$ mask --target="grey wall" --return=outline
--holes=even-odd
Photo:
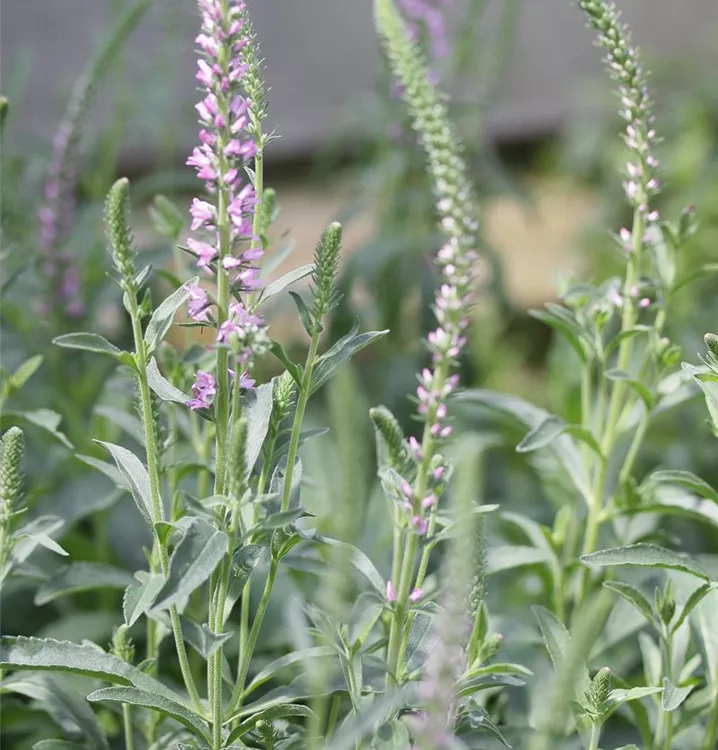
[[[341,111],[374,85],[377,64],[377,47],[372,26],[371,0],[248,0],[266,59],[266,73],[271,90],[270,111],[281,138],[271,149],[274,157],[300,153],[317,146],[329,136]],[[108,29],[111,17],[108,0],[2,0],[0,23],[0,54],[3,91],[13,97],[16,129],[27,144],[47,141],[53,132],[72,82]],[[491,117],[490,129],[500,136],[515,137],[553,129],[576,111],[578,85],[588,77],[601,74],[600,57],[579,13],[570,0],[523,0],[514,52],[498,106]],[[196,33],[197,19],[194,0],[158,0],[133,35],[129,48],[130,94],[144,116],[130,118],[126,135],[127,155],[138,159],[156,152],[156,133],[168,126],[177,147],[186,152],[194,143],[196,127],[193,106],[195,101],[193,37]],[[624,0],[625,15],[648,57],[707,60],[718,45],[718,0]]]

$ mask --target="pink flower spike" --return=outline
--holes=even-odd
[[[392,603],[396,601],[396,594],[391,580],[388,580],[386,586],[386,598],[388,602]]]
[[[650,299],[646,297],[644,297],[639,301],[638,306],[640,308],[647,308],[651,303]]]
[[[412,603],[416,603],[420,601],[424,597],[424,593],[423,589],[419,588],[415,588],[409,595],[409,599]]]

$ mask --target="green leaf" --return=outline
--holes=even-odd
[[[87,746],[63,740],[53,739],[46,739],[35,743],[32,747],[32,750],[87,750]]]
[[[291,360],[280,343],[276,341],[272,340],[270,350],[275,357],[279,360],[292,377],[298,388],[302,389],[302,368]]]
[[[304,664],[308,659],[321,658],[330,656],[334,653],[333,649],[327,646],[318,646],[299,650],[276,659],[258,672],[246,688],[243,694],[243,698],[262,685],[287,668],[298,663]]]
[[[144,430],[139,418],[120,409],[110,406],[102,404],[95,408],[94,413],[108,420],[111,424],[121,428],[125,433],[136,441],[143,447],[145,447],[145,439]]]
[[[553,415],[518,397],[482,389],[471,389],[455,395],[455,400],[458,406],[473,406],[491,410],[508,416],[532,431]],[[590,494],[585,475],[583,460],[576,444],[568,434],[562,434],[551,442],[545,449],[560,466],[584,498],[588,498]]]
[[[693,689],[693,686],[681,687],[674,686],[665,676],[663,679],[663,691],[661,704],[664,711],[671,712],[678,708],[686,699]]]
[[[75,731],[79,730],[93,749],[104,750],[108,748],[108,742],[100,724],[84,697],[65,685],[61,685],[49,675],[29,675],[19,674],[3,680],[0,686],[0,693],[14,692],[37,701],[63,729],[69,722]]]
[[[123,612],[126,624],[131,627],[151,606],[164,584],[164,577],[160,574],[151,574],[145,571],[137,571],[135,577],[139,584],[134,583],[128,586],[123,597]]]
[[[247,421],[247,427],[245,457],[247,473],[251,473],[261,452],[264,441],[268,431],[272,412],[274,383],[270,382],[259,386],[256,390],[248,391],[243,409],[243,415]]]
[[[557,673],[561,674],[568,656],[571,645],[571,638],[569,632],[563,624],[552,612],[541,606],[532,606],[532,610],[537,620],[547,651]],[[577,675],[577,688],[578,694],[583,695],[589,690],[591,682],[588,670],[584,663]]]
[[[652,607],[649,601],[639,589],[629,584],[616,581],[605,581],[603,586],[617,593],[631,604],[640,612],[641,612],[648,622],[658,628],[659,625],[654,615]]]
[[[401,720],[394,720],[383,724],[379,727],[371,743],[372,750],[408,750],[411,746],[410,736],[406,726]]]
[[[314,324],[310,310],[306,303],[300,294],[290,291],[289,294],[294,302],[299,314],[301,322],[308,335],[312,336]]]
[[[286,287],[310,275],[314,270],[314,264],[308,264],[299,267],[286,273],[276,280],[265,287],[264,288],[259,298],[258,305],[262,304],[272,297],[283,291]]]
[[[98,440],[94,440],[108,451],[115,461],[118,468],[129,487],[136,504],[149,528],[153,528],[154,511],[151,494],[149,476],[145,467],[135,454],[121,446]]]
[[[702,479],[691,472],[682,470],[664,470],[653,473],[650,478],[651,482],[664,483],[680,486],[690,490],[701,497],[711,500],[718,504],[718,492]]]
[[[49,433],[58,440],[66,447],[73,451],[74,447],[65,434],[57,429],[62,420],[61,415],[49,409],[42,408],[36,410],[17,412],[7,411],[2,414],[3,418],[11,418],[19,420],[23,420],[44,430]]]
[[[607,357],[625,340],[646,333],[653,330],[651,327],[643,325],[637,325],[632,328],[620,332],[610,341],[605,350],[604,356]]]
[[[152,609],[159,610],[166,609],[188,596],[207,580],[227,552],[228,538],[224,532],[218,530],[201,518],[195,517],[186,522],[184,535],[172,554],[167,580],[156,599]]]
[[[209,743],[208,729],[207,724],[202,717],[175,700],[160,694],[134,687],[112,687],[96,690],[88,695],[87,700],[92,702],[103,701],[114,701],[149,708],[171,717],[186,727],[197,737]]]
[[[186,404],[190,397],[174,386],[160,373],[155,357],[151,357],[147,365],[147,382],[150,387],[161,400],[171,402]]]
[[[306,706],[300,704],[289,703],[271,707],[254,714],[240,723],[236,728],[232,730],[226,739],[225,744],[231,743],[240,738],[252,730],[259,721],[271,722],[276,719],[283,719],[296,716],[307,717],[311,715],[312,711]]]
[[[611,703],[618,705],[630,701],[642,699],[644,697],[656,694],[663,691],[663,687],[637,687],[629,689],[615,689],[610,692],[608,698]]]
[[[154,312],[148,324],[145,332],[144,339],[148,348],[148,354],[152,353],[163,339],[172,324],[176,311],[189,299],[189,292],[186,287],[198,282],[198,277],[195,277],[175,291],[164,300]]]
[[[110,355],[119,360],[122,351],[98,334],[86,332],[80,332],[62,335],[54,339],[53,343],[61,347],[87,351]]]
[[[503,675],[490,674],[467,680],[461,682],[458,693],[460,697],[467,697],[481,691],[498,687],[521,687],[526,685],[526,681],[508,674]]]
[[[90,677],[108,682],[134,686],[152,692],[158,693],[174,701],[178,698],[171,690],[150,676],[92,644],[79,644],[72,642],[21,636],[1,636],[0,641],[0,668],[12,670],[58,671]]]
[[[621,381],[625,383],[642,399],[648,409],[652,408],[655,398],[651,390],[640,381],[633,378],[627,373],[615,368],[605,372],[605,377],[614,381]]]
[[[89,562],[77,562],[61,568],[52,578],[42,584],[35,595],[34,603],[38,606],[45,604],[61,596],[73,593],[101,588],[123,588],[132,582],[133,578],[127,571],[106,564]]]
[[[50,535],[59,531],[64,525],[63,520],[55,516],[40,516],[17,529],[13,535],[14,541],[12,552],[12,561],[19,563],[24,562],[39,545],[63,556],[69,555]]]
[[[383,597],[385,596],[386,584],[376,568],[367,555],[355,546],[338,540],[316,535],[316,539],[321,542],[327,544],[340,550],[344,560],[356,568],[372,585],[377,592]]]
[[[20,389],[32,376],[41,365],[44,359],[43,355],[34,355],[23,362],[9,378],[9,382],[13,390]]]
[[[310,394],[316,392],[332,375],[337,368],[352,357],[353,355],[388,333],[388,330],[368,332],[356,335],[354,331],[359,329],[356,323],[350,334],[341,339],[327,352],[319,358],[318,363],[314,371],[310,388]]]
[[[686,602],[677,620],[671,627],[671,632],[675,633],[698,604],[712,591],[718,590],[718,584],[714,583],[706,583],[694,590]]]
[[[688,556],[656,545],[639,543],[634,545],[600,551],[587,555],[581,556],[581,560],[585,565],[606,566],[618,566],[622,565],[631,566],[672,569],[687,573],[706,580],[710,580],[710,575],[694,560]]]
[[[588,347],[580,327],[576,322],[571,319],[567,320],[564,316],[556,314],[549,310],[538,310],[529,310],[529,315],[534,318],[541,321],[560,333],[575,351],[581,361],[585,362],[587,358],[587,351]]]
[[[114,465],[110,463],[94,457],[80,454],[76,454],[76,458],[87,465],[96,469],[113,481],[118,487],[127,491],[131,491],[130,485],[120,470]]]
[[[519,567],[542,563],[551,563],[555,558],[547,549],[528,546],[512,545],[502,545],[494,547],[490,547],[487,552],[487,573],[491,574]]]

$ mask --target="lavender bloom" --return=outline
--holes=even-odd
[[[235,293],[254,291],[260,285],[258,263],[264,253],[253,235],[253,222],[257,199],[253,185],[243,180],[246,164],[256,156],[257,148],[253,134],[255,107],[262,104],[248,98],[244,83],[251,66],[247,61],[249,34],[246,17],[246,6],[243,0],[198,0],[202,21],[201,32],[196,38],[199,50],[197,79],[203,88],[203,98],[196,106],[200,125],[199,142],[185,163],[196,168],[197,176],[205,182],[207,199],[195,198],[190,209],[192,231],[202,231],[203,239],[188,238],[188,247],[197,256],[197,266],[209,274],[227,274]],[[247,373],[254,355],[266,349],[268,340],[263,319],[238,301],[229,305],[228,318],[220,323],[216,339],[217,345],[231,345],[241,369],[239,387],[249,387],[253,382]],[[196,321],[209,322],[209,300],[206,292],[195,285],[190,289],[189,314]],[[189,402],[190,408],[199,401],[207,401],[203,393]]]
[[[68,234],[75,212],[74,190],[76,181],[76,169],[72,158],[77,140],[77,125],[84,103],[88,86],[88,75],[83,75],[77,82],[65,116],[53,138],[52,145],[52,157],[44,187],[44,204],[38,213],[39,227],[38,242],[43,258],[43,270],[55,298],[52,303],[60,306],[69,317],[77,317],[83,314],[84,306],[80,297],[80,274],[71,253],[58,251]]]
[[[198,371],[195,382],[192,387],[192,398],[187,403],[190,409],[195,410],[209,407],[216,393],[216,381],[213,375],[204,371]]]
[[[452,4],[454,0],[399,0],[398,5],[403,12],[407,22],[407,35],[412,42],[419,43],[423,37],[426,41],[426,51],[429,58],[434,64],[438,64],[448,56],[450,49],[450,41],[444,13],[445,9]],[[432,67],[429,77],[432,83],[437,83],[439,78],[437,70]]]

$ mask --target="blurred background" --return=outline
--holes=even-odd
[[[38,354],[45,358],[27,387],[3,389],[2,429],[18,419],[28,428],[29,503],[34,517],[48,511],[64,519],[63,545],[78,559],[142,566],[142,523],[129,497],[73,454],[102,455],[92,438],[133,443],[121,414],[131,409],[132,391],[103,359],[50,346],[53,336],[75,330],[99,331],[120,347],[131,340],[119,293],[110,281],[101,212],[107,190],[120,174],[131,177],[136,241],[155,268],[154,304],[165,296],[173,275],[189,271],[175,243],[188,235],[187,206],[201,187],[185,160],[197,141],[194,37],[199,23],[194,0],[3,0],[0,16],[0,92],[9,99],[0,155],[2,170],[2,366],[11,372]],[[319,394],[308,417],[311,426],[331,425],[332,435],[303,446],[306,504],[333,533],[356,543],[383,567],[390,541],[376,478],[369,406],[386,404],[409,431],[415,375],[425,358],[420,339],[430,329],[435,282],[430,258],[439,246],[430,184],[403,105],[396,95],[373,31],[370,0],[247,0],[266,62],[270,127],[281,137],[268,147],[265,183],[276,189],[280,212],[273,228],[272,248],[295,249],[273,273],[309,262],[322,229],[334,218],[345,223],[345,239],[340,282],[344,296],[327,333],[330,344],[359,318],[363,330],[390,328],[390,334],[364,352]],[[600,280],[622,271],[610,234],[628,221],[620,175],[625,157],[615,97],[580,11],[568,0],[425,0],[439,16],[432,33],[420,23],[413,28],[448,99],[478,197],[486,271],[462,375],[463,384],[512,392],[564,416],[576,412],[576,359],[529,310],[555,299],[562,274]],[[691,273],[718,257],[718,2],[714,0],[625,0],[621,4],[652,75],[664,188],[656,207],[671,220],[687,205],[694,204],[700,225],[681,258],[681,273]],[[32,608],[24,581],[6,592],[3,630],[58,637],[108,639],[118,619],[115,594],[75,599],[72,606]],[[718,467],[702,404],[695,400],[658,422],[636,467],[636,479],[658,466],[689,469],[718,486]],[[514,453],[517,435],[501,439],[479,418],[469,426],[492,446],[484,497],[550,524],[553,511],[524,460]],[[56,306],[57,277],[47,273],[38,218],[59,134],[69,121],[76,136],[67,151],[69,222],[54,249],[73,272],[75,307]],[[666,333],[695,364],[705,331],[718,331],[718,283],[707,275],[676,300]],[[299,357],[306,340],[290,300],[283,295],[270,314],[270,333]],[[681,535],[688,550],[716,549],[716,534],[677,520],[666,533]],[[80,114],[71,107],[78,80],[89,69],[96,80]],[[177,329],[171,341],[190,361],[195,329]],[[177,206],[176,220],[156,211],[156,194],[167,195]],[[38,562],[39,580],[58,563],[50,555]],[[264,376],[278,372],[269,360]]]

